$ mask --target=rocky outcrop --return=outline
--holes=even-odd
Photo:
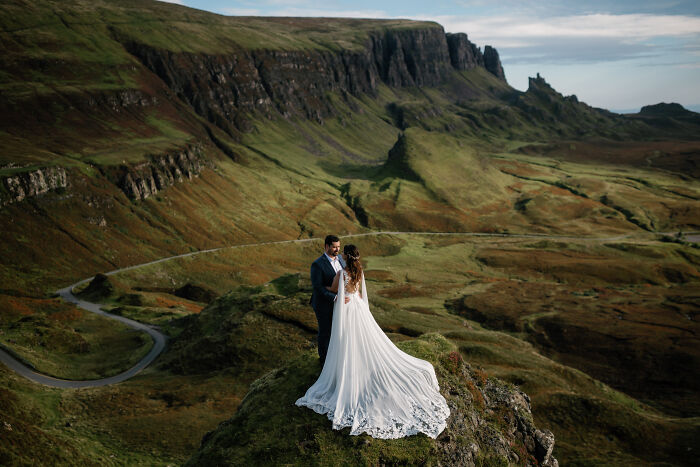
[[[186,179],[190,180],[198,176],[204,168],[214,166],[202,154],[201,145],[192,145],[180,150],[165,155],[151,156],[149,161],[133,166],[121,166],[118,185],[129,198],[135,200],[145,199],[178,182],[182,182]]]
[[[306,408],[296,407],[294,403],[319,376],[318,358],[308,352],[254,382],[235,415],[204,436],[200,447],[186,465],[250,465],[259,463],[261,458],[268,465],[307,464],[336,465],[350,459],[356,465],[500,465],[559,466],[552,454],[555,438],[550,431],[538,429],[533,422],[529,396],[513,386],[488,376],[465,362],[453,344],[439,334],[425,334],[416,340],[399,342],[399,346],[405,352],[430,361],[434,366],[442,392],[451,410],[445,430],[435,439],[420,435],[394,440],[375,439],[366,435],[350,436],[347,428],[340,431],[333,430],[328,418]]]
[[[126,49],[166,83],[179,97],[190,104],[196,112],[232,135],[252,128],[248,115],[257,114],[271,118],[277,114],[287,118],[297,116],[321,122],[334,113],[334,106],[327,93],[359,95],[365,93],[374,94],[381,83],[391,87],[436,86],[446,81],[454,69],[462,70],[485,65],[484,58],[478,48],[468,41],[465,34],[446,35],[440,25],[370,32],[363,49],[274,50],[235,48],[233,52],[221,55],[169,51],[146,45],[116,33],[115,38],[123,43]],[[504,80],[502,70],[495,49],[490,49],[491,71]]]
[[[446,35],[452,67],[457,70],[466,70],[478,67],[482,67],[501,80],[506,81],[505,74],[497,50],[489,45],[485,46],[483,54],[478,47],[469,40],[467,34],[461,33],[451,34]]]
[[[108,108],[117,113],[132,107],[146,107],[158,105],[158,99],[156,96],[148,95],[137,89],[126,89],[114,92],[106,92],[88,95],[84,102],[90,107],[95,108]]]
[[[484,57],[479,48],[468,40],[467,34],[463,33],[459,33],[453,34],[449,33],[446,35],[450,56],[452,66],[457,70],[466,70],[478,67],[484,67]]]
[[[614,137],[621,120],[616,121],[616,115],[606,110],[594,108],[580,101],[574,96],[564,96],[558,92],[538,73],[535,78],[530,76],[528,90],[524,93],[513,93],[511,103],[523,112],[524,117],[536,124],[541,128],[547,127],[557,132],[560,136],[567,134],[573,137],[580,137],[589,131]],[[627,131],[635,131],[634,127],[628,126]]]
[[[483,56],[484,58],[484,65],[487,70],[495,76],[504,81],[506,81],[504,71],[501,64],[499,55],[496,49],[488,45],[485,47]]]
[[[409,162],[408,147],[407,139],[404,133],[401,133],[398,138],[396,143],[389,151],[386,162],[382,168],[382,174],[389,176],[396,177],[412,181],[418,181],[422,178],[414,171]]]
[[[68,177],[65,168],[57,166],[53,166],[19,173],[15,175],[4,177],[2,181],[5,192],[0,191],[0,206],[4,206],[11,203],[20,202],[27,198],[41,195],[53,190],[62,189],[68,187]]]

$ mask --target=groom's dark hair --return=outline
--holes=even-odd
[[[334,235],[328,235],[325,237],[325,241],[324,245],[330,245],[335,242],[339,242],[340,241],[339,237],[338,237]]]

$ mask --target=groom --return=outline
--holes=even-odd
[[[337,295],[325,287],[331,286],[336,273],[346,265],[340,254],[340,239],[334,235],[329,235],[325,237],[324,248],[324,253],[311,264],[310,274],[313,290],[311,298],[311,303],[318,321],[318,350],[321,366],[324,365],[330,340],[334,303]]]

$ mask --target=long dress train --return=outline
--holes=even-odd
[[[351,427],[351,435],[366,433],[375,438],[399,438],[422,432],[434,439],[444,430],[450,411],[444,398],[441,394],[433,366],[428,362],[409,355],[397,348],[376,323],[370,311],[364,277],[361,282],[361,292],[347,292],[350,302],[344,305],[345,287],[348,280],[345,271],[339,282],[339,288],[334,309],[330,342],[326,361],[318,380],[309,388],[304,396],[296,401],[296,405],[308,407],[321,414],[327,414],[335,429]]]

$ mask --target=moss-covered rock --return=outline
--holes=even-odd
[[[77,295],[85,300],[100,301],[112,297],[115,293],[116,289],[112,279],[106,275],[98,272],[92,279],[86,288],[80,291]]]
[[[216,292],[207,287],[188,282],[187,284],[177,289],[172,293],[176,296],[201,303],[209,303],[214,300],[217,296]]]
[[[289,274],[281,277],[263,286],[237,288],[210,303],[202,312],[185,318],[184,329],[172,342],[168,351],[162,356],[161,365],[178,374],[201,374],[225,369],[251,381],[273,368],[311,348],[314,344],[317,324],[313,311],[309,305],[308,280],[300,280],[300,274]]]
[[[401,348],[412,355],[428,360],[434,365],[441,389],[451,409],[447,428],[434,440],[422,434],[395,440],[374,439],[366,435],[349,436],[349,428],[333,431],[331,422],[324,416],[305,408],[297,407],[294,403],[318,377],[320,370],[317,359],[310,350],[283,367],[271,372],[254,382],[236,414],[204,437],[200,448],[186,465],[509,465],[558,465],[551,454],[555,439],[551,432],[538,430],[533,423],[528,396],[509,384],[487,376],[463,361],[453,344],[439,334],[427,334],[418,339],[398,343]]]

